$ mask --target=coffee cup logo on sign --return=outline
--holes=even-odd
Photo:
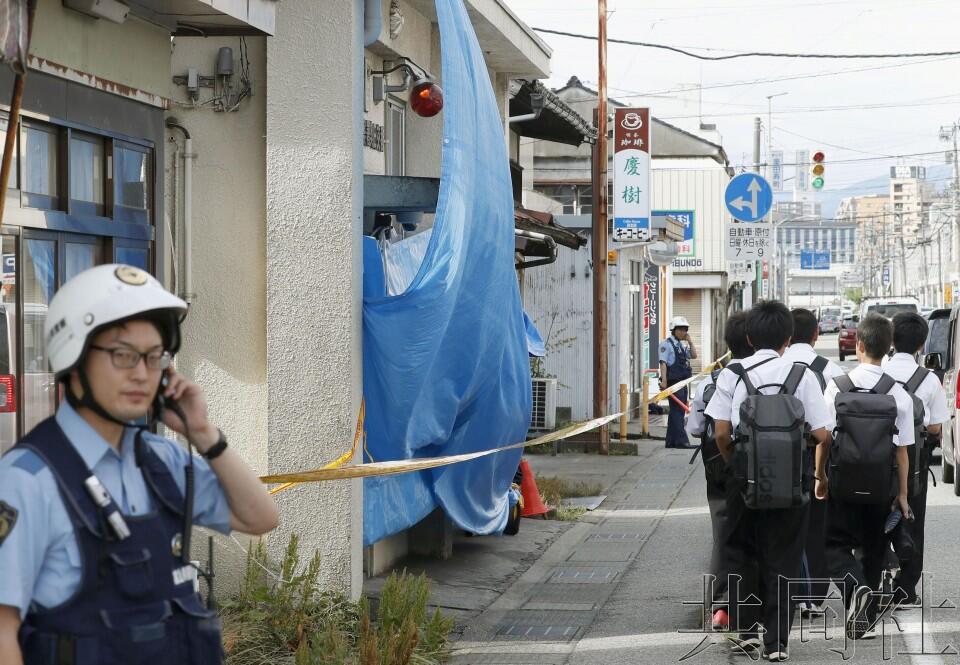
[[[630,112],[625,114],[621,122],[621,126],[625,129],[630,130],[635,130],[640,129],[643,125],[642,116],[638,113],[634,112]]]

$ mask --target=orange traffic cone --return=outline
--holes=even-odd
[[[520,468],[522,473],[521,492],[523,499],[523,504],[522,517],[528,517],[546,514],[549,510],[543,503],[541,496],[537,487],[534,475],[527,461],[523,458],[520,463]]]

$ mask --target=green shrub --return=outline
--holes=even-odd
[[[317,584],[320,568],[320,556],[317,552],[305,567],[300,566],[298,539],[294,534],[290,540],[281,563],[274,576],[262,542],[250,550],[245,574],[238,595],[223,603],[221,608],[228,665],[432,665],[445,662],[449,656],[448,637],[455,622],[436,611],[428,613],[429,582],[424,575],[391,574],[385,583],[375,618],[365,597],[356,604],[340,594],[321,590]]]

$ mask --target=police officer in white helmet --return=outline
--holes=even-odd
[[[664,390],[668,387],[692,377],[690,360],[697,358],[697,351],[689,335],[689,323],[685,317],[677,316],[672,319],[670,325],[671,335],[659,345],[660,389]],[[665,444],[667,448],[691,448],[684,426],[684,417],[686,412],[678,401],[686,405],[688,397],[688,388],[684,387],[674,393],[676,400],[670,399],[667,431]]]
[[[188,307],[144,271],[125,265],[102,265],[83,272],[63,286],[50,303],[44,332],[49,359],[65,399],[54,416],[32,429],[0,462],[0,663],[67,665],[196,665],[222,662],[219,622],[195,592],[196,570],[190,563],[189,541],[193,522],[228,534],[232,530],[261,535],[277,526],[277,507],[256,476],[209,419],[203,390],[173,369],[170,358],[180,347],[180,324]],[[186,438],[199,454],[150,432],[146,424],[159,421]]]

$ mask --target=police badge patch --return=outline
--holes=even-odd
[[[0,501],[0,544],[1,546],[15,526],[18,516],[18,511],[14,508],[5,502]]]

